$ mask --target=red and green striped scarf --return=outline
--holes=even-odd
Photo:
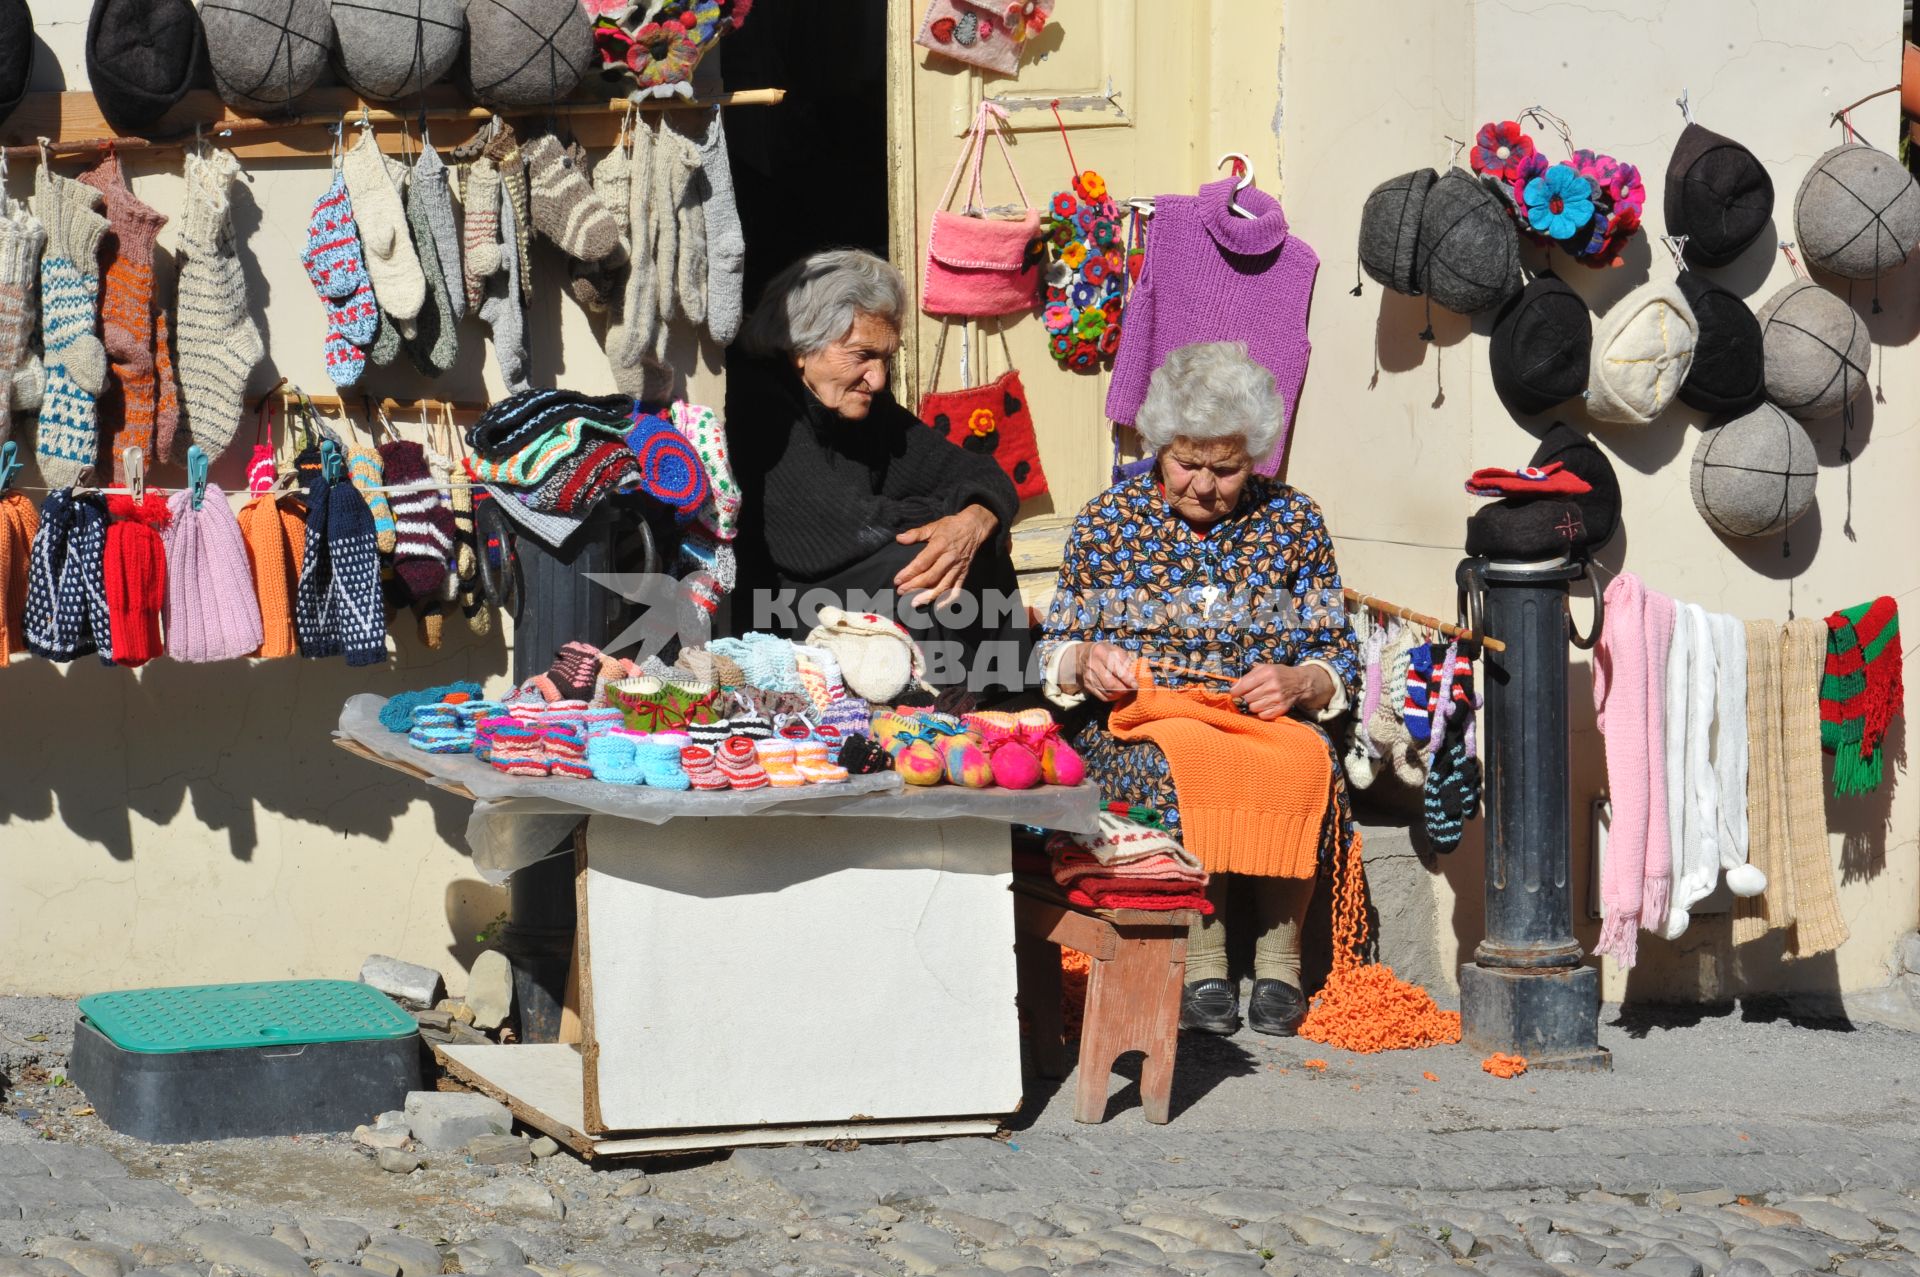
[[[1859,795],[1875,791],[1883,777],[1882,741],[1893,716],[1901,710],[1904,694],[1897,605],[1884,595],[1874,601],[1834,613],[1825,620],[1829,630],[1824,676],[1820,687],[1821,737],[1824,750],[1834,756],[1833,778],[1836,795]]]

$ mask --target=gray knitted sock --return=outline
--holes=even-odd
[[[388,315],[383,310],[379,315],[374,341],[366,348],[367,359],[376,366],[389,367],[399,357],[404,345],[401,333]]]
[[[520,234],[512,202],[503,189],[498,221],[503,237],[501,255],[507,269],[488,280],[487,295],[479,309],[480,318],[489,325],[492,332],[496,359],[508,390],[515,393],[529,388],[527,376],[527,356],[517,240]]]
[[[732,344],[743,318],[744,237],[736,201],[721,108],[715,107],[700,140],[703,173],[706,179],[705,222],[707,241],[707,328],[714,341],[723,347]]]
[[[82,183],[54,174],[43,164],[36,172],[34,203],[36,214],[47,229],[40,260],[41,332],[47,372],[46,388],[39,412],[36,449],[42,476],[50,487],[69,487],[97,462],[99,450],[97,399],[106,384],[107,366],[106,351],[98,335],[100,278],[99,245],[109,223],[99,211],[101,193]]]
[[[697,155],[685,137],[669,125],[663,124],[656,138],[651,189],[654,264],[657,305],[661,323],[655,334],[654,348],[657,353],[665,348],[666,327],[684,313],[678,293],[681,208],[690,196]]]
[[[175,366],[180,386],[181,414],[192,439],[213,459],[231,444],[240,423],[246,381],[266,350],[250,311],[231,218],[230,189],[242,168],[229,151],[215,148],[205,157],[187,156],[185,210],[178,243],[183,262],[179,267]]]
[[[39,265],[46,234],[44,225],[21,205],[11,200],[5,216],[0,216],[0,441],[10,435],[14,377],[27,366],[34,332]]]
[[[708,311],[707,294],[708,252],[705,202],[710,192],[703,170],[703,159],[698,144],[677,126],[674,132],[687,157],[688,179],[686,194],[677,205],[678,255],[675,292],[678,311],[695,326],[706,324]]]
[[[461,260],[461,231],[455,219],[449,181],[449,170],[437,151],[429,145],[423,151],[412,172],[408,189],[409,215],[416,200],[422,202],[451,317],[455,323],[464,318],[467,308]]]
[[[424,153],[407,188],[406,206],[409,229],[425,275],[427,296],[405,345],[412,362],[423,375],[436,377],[453,367],[459,352],[458,316],[454,312],[454,297],[464,298],[457,263],[442,263],[440,244],[430,207],[434,200],[429,188],[437,186],[441,202],[446,204],[446,229],[451,232],[452,220],[443,167],[430,149]],[[436,163],[421,176],[430,155]],[[448,267],[452,267],[451,292]]]
[[[462,195],[464,244],[463,274],[467,309],[477,312],[487,289],[487,281],[501,268],[499,231],[500,183],[498,170],[490,160],[481,157],[468,164]]]
[[[654,265],[656,248],[653,225],[653,170],[657,151],[652,130],[643,122],[635,129],[629,177],[630,201],[629,210],[631,258],[617,342],[609,331],[609,353],[615,368],[635,368],[652,353],[659,324],[657,281]]]

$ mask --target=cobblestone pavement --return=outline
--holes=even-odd
[[[1846,1031],[1724,1016],[1655,1025],[1608,1012],[1602,1040],[1616,1052],[1613,1074],[1489,1078],[1463,1048],[1365,1058],[1249,1035],[1186,1044],[1171,1126],[1144,1125],[1131,1081],[1116,1077],[1108,1122],[1084,1127],[1071,1121],[1069,1093],[1037,1090],[1003,1138],[837,1148],[783,1148],[591,1168],[562,1153],[524,1165],[475,1165],[463,1154],[432,1155],[410,1175],[380,1170],[373,1151],[343,1136],[150,1147],[106,1131],[61,1076],[70,1006],[0,998],[0,1057],[12,1080],[0,1120],[0,1277],[427,1277],[444,1272],[553,1277],[1019,1274],[1311,1275],[1364,1269],[1400,1275],[1455,1268],[1501,1277],[1624,1271],[1648,1277],[1790,1277],[1805,1270],[1863,1277],[1920,1271],[1920,1110],[1913,1038],[1883,1028]]]

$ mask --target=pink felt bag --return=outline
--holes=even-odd
[[[1040,287],[1039,211],[1030,206],[1002,132],[1005,110],[990,102],[981,103],[974,125],[930,226],[920,305],[927,314],[955,318],[991,318],[1033,308]],[[1006,159],[1023,212],[1019,218],[992,218],[980,213],[981,165],[990,126]],[[966,212],[945,211],[971,161]]]

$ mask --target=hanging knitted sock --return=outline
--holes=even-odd
[[[0,669],[10,664],[14,656],[26,650],[24,627],[33,543],[39,528],[39,513],[23,492],[0,492]]]
[[[1409,656],[1402,716],[1405,727],[1415,743],[1423,749],[1429,740],[1431,731],[1431,699],[1433,671],[1433,660],[1430,645],[1420,644],[1413,649]]]
[[[168,218],[138,199],[127,184],[118,157],[111,153],[79,180],[100,192],[110,232],[103,244],[106,251],[101,296],[102,335],[111,374],[108,392],[100,398],[99,434],[109,442],[115,484],[125,484],[123,450],[134,445],[153,455],[156,402],[154,329],[155,323],[153,256],[156,237]]]
[[[670,418],[674,427],[694,448],[704,469],[710,495],[700,508],[697,518],[698,523],[720,541],[731,541],[735,538],[742,496],[729,461],[725,429],[713,409],[678,399],[670,409]]]
[[[403,350],[404,342],[400,330],[389,316],[384,312],[379,312],[374,340],[366,349],[368,361],[376,367],[389,367],[396,361]]]
[[[156,406],[155,415],[155,454],[152,460],[164,462],[172,459],[180,416],[177,380],[175,376],[169,315],[163,308],[156,312],[154,342]]]
[[[166,600],[166,548],[159,530],[166,528],[171,520],[165,495],[151,490],[139,504],[130,497],[117,495],[108,498],[109,525],[106,537],[104,583],[110,619],[114,663],[134,669],[161,654],[161,616]]]
[[[500,177],[491,160],[476,158],[466,168],[462,195],[464,252],[462,271],[467,309],[477,313],[487,293],[487,281],[501,269],[499,212],[500,206]]]
[[[468,308],[461,251],[461,229],[455,218],[450,187],[449,169],[436,149],[427,144],[415,165],[408,181],[408,204],[410,216],[415,201],[423,205],[426,237],[430,239],[446,297],[447,311],[455,325],[466,316]]]
[[[587,262],[601,262],[619,248],[621,237],[616,217],[595,191],[584,170],[576,168],[572,158],[557,138],[549,134],[530,140],[521,148],[529,185],[531,219],[534,228],[570,258]]]
[[[700,140],[701,167],[705,177],[704,212],[706,239],[706,323],[711,338],[722,347],[732,344],[743,318],[743,286],[745,263],[745,240],[736,202],[729,155],[721,108],[715,107]]]
[[[380,452],[366,445],[354,445],[347,452],[348,477],[365,500],[374,523],[376,543],[381,554],[391,556],[397,544],[394,517],[386,494],[381,490],[386,481]]]
[[[242,170],[230,151],[217,148],[204,157],[190,154],[186,160],[185,208],[179,242],[183,259],[178,278],[178,372],[185,420],[193,440],[214,460],[231,444],[241,419],[246,381],[266,351],[250,310],[231,217],[230,189]]]
[[[623,371],[639,370],[644,360],[651,357],[659,321],[655,261],[656,245],[653,214],[653,172],[656,150],[652,128],[644,121],[634,130],[629,172],[629,227],[630,261],[618,326],[610,325],[607,335],[607,351],[618,380]]]
[[[591,313],[606,313],[617,308],[622,298],[624,273],[631,253],[630,198],[630,163],[625,143],[621,140],[592,169],[592,188],[595,195],[612,214],[618,230],[619,242],[615,250],[599,262],[590,263],[574,260],[569,265],[569,288],[578,303]],[[568,148],[578,167],[585,163],[585,150],[576,144]]]
[[[677,207],[677,236],[678,250],[675,286],[676,305],[679,313],[690,323],[701,327],[707,320],[707,278],[709,269],[705,205],[709,192],[708,182],[702,170],[702,154],[694,141],[676,127],[675,135],[686,159],[688,174],[686,192]]]
[[[305,523],[290,501],[283,503],[268,492],[256,496],[238,515],[252,575],[256,599],[262,621],[262,643],[253,655],[262,659],[279,659],[297,653],[293,605],[301,568]]]
[[[386,658],[386,615],[381,592],[379,557],[371,515],[364,500],[349,482],[334,483],[328,493],[325,531],[330,572],[331,607],[338,620],[340,640],[348,665],[357,666],[383,663]]]
[[[443,263],[435,220],[437,204],[447,203],[446,220],[451,225],[450,198],[446,192],[445,167],[430,147],[421,157],[407,186],[405,204],[407,227],[425,276],[426,298],[415,321],[415,330],[406,344],[411,361],[424,376],[436,377],[453,368],[459,353],[458,317],[453,301],[457,295],[465,305],[457,258]]]
[[[500,225],[503,237],[501,253],[506,269],[488,279],[486,296],[478,308],[479,317],[491,328],[495,356],[503,381],[511,393],[528,390],[527,355],[519,263],[515,242],[521,235],[503,186],[499,213]]]
[[[363,348],[371,344],[378,331],[379,313],[354,220],[352,204],[342,172],[336,166],[330,185],[317,202],[308,224],[307,243],[302,258],[311,282],[323,303],[328,318],[323,357],[330,379],[340,387],[357,384],[367,363]]]
[[[97,400],[107,380],[106,352],[98,336],[99,246],[109,223],[97,210],[102,200],[97,190],[53,173],[43,163],[35,173],[35,213],[48,229],[41,260],[41,323],[47,382],[40,407],[36,451],[42,475],[49,487],[69,487],[97,462],[99,447]]]
[[[28,361],[35,320],[35,296],[45,235],[44,225],[14,201],[9,201],[5,216],[0,216],[0,441],[10,434],[14,376]]]
[[[344,157],[340,168],[351,200],[352,212],[365,255],[366,266],[381,312],[404,329],[419,313],[426,300],[426,280],[409,231],[404,206],[388,162],[368,128]]]
[[[499,172],[502,191],[502,216],[503,232],[510,212],[515,229],[513,237],[503,235],[503,259],[517,271],[519,300],[523,309],[532,303],[531,242],[533,231],[530,191],[523,152],[512,128],[503,122],[483,153],[492,159]],[[511,259],[506,258],[509,246],[512,251]]]
[[[656,301],[660,322],[654,332],[653,354],[656,359],[663,359],[670,325],[686,313],[678,291],[680,258],[680,228],[683,206],[691,199],[698,154],[684,136],[668,125],[660,126],[653,159],[652,216]]]
[[[453,521],[429,473],[422,445],[411,440],[381,444],[380,453],[397,534],[393,554],[395,569],[416,604],[425,605],[443,601],[454,537]]]

